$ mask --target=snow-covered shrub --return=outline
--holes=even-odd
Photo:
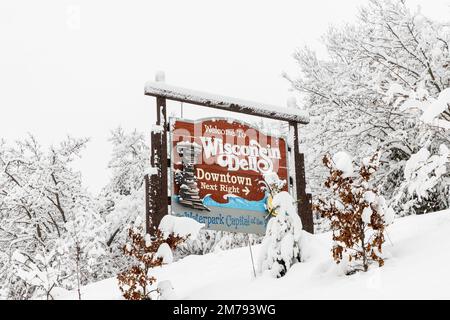
[[[220,234],[219,240],[216,244],[212,249],[213,252],[228,250],[242,247],[249,244],[254,245],[260,244],[264,236],[253,234],[248,234],[229,232],[225,232],[221,231]]]
[[[249,240],[251,245],[255,245],[261,243],[263,237],[259,235],[249,235],[240,233],[221,231],[209,230],[201,229],[196,238],[192,238],[188,239],[178,247],[175,253],[176,258],[181,258],[190,255],[203,255],[211,252],[215,252],[239,248],[248,245]]]
[[[123,247],[123,253],[132,258],[132,264],[127,270],[120,273],[117,276],[119,287],[125,299],[130,300],[150,300],[158,298],[158,288],[152,288],[157,279],[150,274],[151,269],[166,264],[171,263],[173,259],[173,250],[188,237],[194,229],[192,225],[187,226],[181,222],[175,221],[176,217],[169,216],[165,216],[161,223],[163,230],[158,229],[156,233],[153,237],[145,233],[139,218],[136,221],[136,225],[128,230],[129,241]],[[187,235],[179,235],[189,230]],[[172,231],[179,230],[176,234]]]
[[[348,259],[348,274],[358,270],[367,271],[371,262],[377,262],[380,267],[384,265],[384,260],[382,254],[385,227],[393,222],[394,216],[394,211],[386,205],[384,197],[379,194],[379,190],[370,183],[379,166],[379,152],[369,158],[364,158],[356,175],[353,169],[352,158],[344,152],[340,152],[332,157],[327,154],[323,159],[323,163],[329,171],[329,177],[325,183],[326,188],[330,189],[335,196],[330,199],[319,199],[313,208],[331,222],[334,245],[332,249],[333,258],[338,264],[344,259]]]
[[[179,225],[185,219],[192,228],[189,237],[183,242],[178,245],[174,253],[175,259],[179,259],[189,255],[203,255],[214,251],[227,250],[245,245],[249,236],[238,233],[210,230],[204,229],[202,224],[197,223],[196,221],[189,218],[177,218],[178,217],[168,216],[163,218],[159,227],[162,230],[166,230],[166,232],[173,232],[178,235],[181,230],[172,229],[173,222]],[[251,244],[257,244],[257,237],[251,237]],[[190,230],[190,226],[185,226],[186,230]],[[182,234],[187,235],[188,233],[182,231]]]
[[[268,270],[273,277],[283,277],[293,264],[301,261],[301,252],[302,224],[297,212],[295,205],[295,201],[289,193],[285,192],[279,192],[274,197],[272,203],[273,209],[271,214],[275,216],[269,220],[265,236],[262,242],[260,254],[258,261],[258,266],[261,273]]]
[[[188,239],[177,248],[176,253],[177,257],[181,258],[190,255],[203,255],[209,253],[213,251],[217,244],[223,237],[221,231],[207,230],[200,230],[196,238]]]
[[[188,239],[178,247],[175,253],[177,258],[181,258],[190,255],[202,255],[213,252],[228,250],[242,247],[247,245],[249,240],[251,245],[255,245],[261,243],[263,237],[259,235],[249,235],[240,233],[221,231],[209,230],[201,229],[196,238],[192,238]]]

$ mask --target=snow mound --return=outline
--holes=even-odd
[[[179,236],[184,237],[189,236],[190,239],[195,239],[198,235],[199,231],[205,226],[205,224],[199,223],[193,219],[186,217],[178,217],[171,215],[167,215],[163,217],[160,223],[159,228],[163,233],[166,238],[172,233]]]

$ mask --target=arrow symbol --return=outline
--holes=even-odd
[[[247,186],[243,189],[243,193],[244,192],[246,196],[248,195],[250,191]]]

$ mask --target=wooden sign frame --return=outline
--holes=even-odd
[[[306,194],[306,183],[304,157],[299,150],[299,137],[298,124],[309,124],[308,115],[298,109],[272,106],[228,97],[224,97],[167,85],[162,82],[148,82],[145,87],[145,95],[156,97],[156,123],[151,134],[151,166],[157,169],[157,174],[145,175],[146,229],[147,233],[153,234],[163,217],[169,213],[168,208],[170,201],[168,183],[168,173],[169,163],[167,145],[168,147],[168,138],[169,124],[167,120],[166,100],[170,100],[223,110],[288,122],[293,133],[295,180],[294,186],[297,200],[297,209],[303,225],[303,229],[310,233],[314,233],[311,194]]]

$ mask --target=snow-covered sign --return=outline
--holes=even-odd
[[[171,210],[179,215],[192,216],[211,229],[251,233],[264,233],[267,219],[262,220],[265,195],[259,184],[263,177],[269,177],[271,172],[279,173],[280,178],[287,180],[286,141],[273,136],[268,138],[253,127],[228,119],[210,120],[209,127],[199,125],[200,132],[190,131],[186,128],[179,128],[185,132],[177,134],[180,137],[172,147],[176,150],[172,154],[180,157],[170,170],[166,160],[168,153],[168,140],[166,100],[170,100],[260,117],[270,118],[287,122],[292,137],[296,198],[298,202],[297,210],[306,231],[314,233],[311,203],[311,195],[307,194],[304,167],[304,157],[299,150],[298,124],[307,124],[309,120],[308,112],[298,108],[294,99],[290,99],[287,108],[206,93],[168,85],[163,82],[164,78],[163,74],[158,74],[155,82],[148,82],[145,87],[145,95],[156,97],[156,126],[152,132],[151,139],[152,149],[151,166],[156,169],[156,175],[146,175],[146,220],[147,232],[151,232]],[[171,205],[169,209],[169,171],[172,171],[174,186]],[[206,163],[195,163],[199,155]],[[245,215],[250,211],[254,215]],[[229,213],[225,218],[224,212]],[[197,127],[191,123],[192,128]]]
[[[247,233],[264,234],[269,216],[266,204],[269,197],[264,182],[266,178],[275,172],[281,180],[288,181],[287,154],[287,144],[285,138],[266,135],[249,125],[239,121],[222,118],[218,119],[205,119],[194,121],[175,119],[171,121],[172,204],[171,209],[174,215],[194,218],[199,222],[205,224],[207,229]],[[288,191],[285,183],[282,189]]]

